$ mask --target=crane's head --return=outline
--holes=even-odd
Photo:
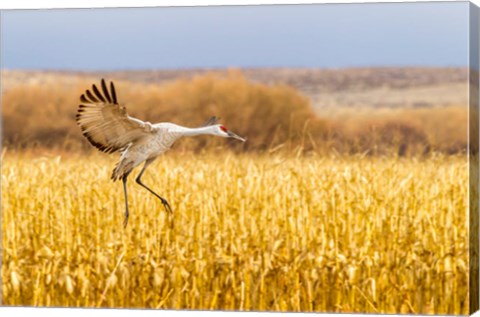
[[[241,137],[229,130],[224,126],[219,124],[220,125],[215,125],[217,131],[216,132],[217,135],[227,138],[233,138],[241,141],[244,142],[246,141],[246,138]]]

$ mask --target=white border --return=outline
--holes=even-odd
[[[365,0],[361,1],[355,0],[329,0],[325,1],[311,0],[227,0],[198,0],[196,1],[188,0],[134,0],[47,0],[39,1],[25,0],[17,0],[13,1],[3,1],[0,4],[0,9],[34,9],[57,8],[95,8],[118,7],[144,7],[167,6],[197,6],[220,5],[260,5],[289,4],[335,3],[367,3],[390,2],[433,2],[428,0],[407,0],[403,1],[395,0]],[[435,2],[452,2],[452,0],[435,0]],[[472,2],[480,6],[480,0],[472,0]],[[456,2],[466,2],[460,0]]]
[[[308,1],[290,0],[228,0],[185,0],[97,0],[45,0],[41,1],[29,0],[16,0],[12,1],[2,1],[0,4],[0,9],[36,9],[59,8],[94,8],[117,7],[144,7],[167,6],[197,6],[220,5],[252,5],[293,4],[330,3],[365,3],[388,2],[432,2],[427,0],[409,0],[405,1],[391,0],[376,1],[374,0],[365,0],[361,1],[355,0],[334,0],[324,1],[312,0]],[[197,316],[201,317],[206,316],[226,316],[232,314],[236,316],[263,316],[267,317],[310,316],[343,317],[364,316],[353,314],[327,314],[291,313],[266,313],[254,312],[250,313],[236,312],[204,311],[181,311],[147,310],[110,309],[58,308],[34,308],[12,307],[0,307],[0,316],[37,316],[56,317],[67,315],[71,317],[88,315],[92,317],[101,316],[127,317],[133,314],[144,317],[151,316]],[[470,1],[480,7],[480,0],[472,0]],[[476,312],[473,316],[480,317],[480,312]],[[445,2],[449,0],[436,0],[436,2]],[[387,315],[390,316],[401,316],[399,315]]]

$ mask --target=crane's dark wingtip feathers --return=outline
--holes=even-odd
[[[116,93],[115,89],[114,84],[113,82],[110,82],[110,88],[112,96],[112,100],[114,104],[118,104],[117,100]]]
[[[111,102],[112,104],[112,100],[108,91],[105,80],[102,78],[101,82],[101,86],[102,88],[103,94],[110,104]]]
[[[98,103],[100,101],[90,92],[92,91],[88,90],[86,92],[87,97],[91,100],[90,102],[90,104],[92,100],[94,103]]]
[[[221,119],[215,116],[213,116],[209,118],[202,126],[208,126],[216,124],[216,123]]]
[[[102,77],[100,84],[101,89],[98,88],[97,85],[93,84],[91,89],[87,89],[80,97],[81,104],[79,105],[76,116],[76,122],[80,127],[83,134],[92,145],[99,150],[106,153],[112,153],[122,149],[122,147],[102,144],[95,140],[86,128],[84,119],[90,120],[90,110],[93,107],[101,107],[100,103],[118,105],[114,83],[110,81],[110,92],[105,80]]]
[[[88,103],[89,102],[86,98],[84,94],[83,93],[80,97],[81,102]]]
[[[100,99],[102,102],[106,103],[106,99],[102,95],[99,90],[94,83],[92,86],[92,89],[98,99]],[[88,94],[88,89],[87,92]]]
[[[109,90],[105,80],[102,77],[100,85],[101,89],[98,88],[97,85],[93,84],[91,90],[86,90],[80,97],[81,102],[86,103],[109,103],[118,104],[114,83],[111,80],[110,84],[110,88]]]

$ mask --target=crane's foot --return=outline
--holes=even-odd
[[[174,230],[175,228],[175,224],[174,217],[168,217],[167,220],[168,224],[170,228],[170,229]]]
[[[172,214],[173,212],[167,200],[163,198],[161,198],[161,201],[163,205],[168,213]]]

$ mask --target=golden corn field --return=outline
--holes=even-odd
[[[108,180],[116,159],[102,154],[43,156],[7,152],[2,159],[3,300],[6,305],[113,307],[142,307],[168,309],[218,309],[227,310],[468,314],[468,163],[465,156],[432,156],[420,159],[412,158],[345,156],[297,156],[281,154],[237,154],[215,149],[205,154],[172,153],[158,159],[143,177],[145,183],[169,200],[175,213],[168,217],[160,201],[129,179],[130,222],[126,229],[122,227],[124,206],[121,184]]]

